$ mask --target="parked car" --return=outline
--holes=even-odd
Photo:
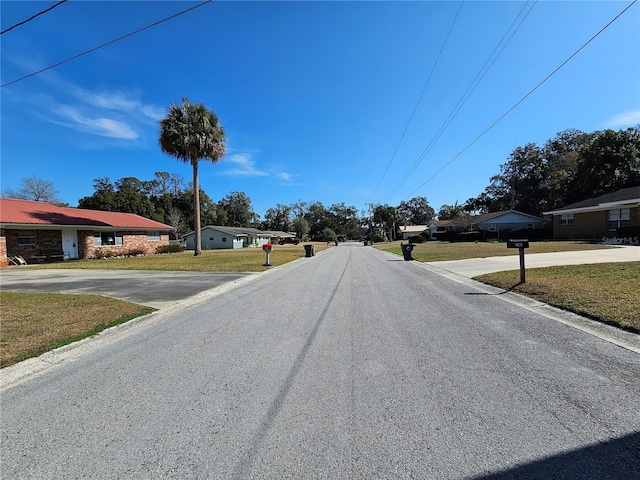
[[[289,244],[298,245],[300,242],[301,241],[297,238],[287,237],[279,240],[278,244],[281,245]]]

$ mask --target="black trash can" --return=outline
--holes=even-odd
[[[315,245],[304,245],[305,251],[305,257],[311,257],[315,255]]]
[[[403,256],[405,261],[409,261],[413,260],[412,253],[412,251],[414,247],[414,245],[409,243],[410,244],[401,244],[401,248]]]

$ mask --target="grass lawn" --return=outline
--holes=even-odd
[[[187,271],[202,272],[260,272],[271,268],[263,266],[266,256],[263,250],[259,248],[244,248],[242,249],[214,250],[203,251],[201,256],[194,256],[193,251],[169,254],[94,260],[84,260],[53,263],[31,267],[29,268],[64,269],[104,269],[137,270]],[[292,245],[275,245],[270,255],[270,263],[274,266],[282,265],[305,256],[305,247],[301,244],[296,246]],[[316,253],[330,247],[327,247],[326,243],[314,243]]]
[[[417,261],[426,262],[457,260],[497,256],[518,255],[518,249],[508,249],[505,242],[449,242],[431,241],[420,244],[415,244],[412,252],[413,256]],[[585,242],[553,241],[545,241],[541,242],[531,242],[526,254],[597,249],[614,247],[593,244]],[[398,255],[402,255],[399,241],[374,244],[375,247]]]
[[[93,295],[80,295],[36,293],[0,292],[1,317],[0,328],[0,364],[2,368],[67,344],[92,336],[109,327],[123,323],[136,317],[150,313],[153,309],[124,301]]]
[[[4,367],[64,345],[96,334],[109,327],[149,313],[152,309],[127,302],[93,295],[82,295],[0,292],[0,365]],[[519,286],[519,271],[502,272],[481,276],[477,280],[533,297],[543,302],[640,333],[640,303],[637,298],[640,278],[640,262],[622,263],[559,267],[527,270],[527,282]],[[187,271],[210,272],[259,272],[271,267],[262,267],[266,254],[259,248],[206,251],[196,258],[192,252],[140,257],[63,262],[28,268],[59,268]],[[418,261],[426,262],[518,254],[518,249],[507,249],[505,243],[461,243],[429,242],[416,245],[413,254]],[[537,253],[591,249],[608,247],[578,242],[533,242],[526,253]],[[305,256],[304,245],[276,245],[270,256],[272,265],[281,265]],[[375,245],[377,248],[401,255],[400,241]],[[326,243],[314,243],[316,252],[329,248]]]
[[[519,285],[519,271],[507,271],[483,275],[475,278],[476,280],[525,295],[559,308],[567,310],[635,332],[640,334],[640,303],[639,299],[640,277],[640,262],[627,262],[526,269],[526,283]]]

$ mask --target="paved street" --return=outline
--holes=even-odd
[[[0,478],[200,479],[289,478],[365,479],[377,478],[487,479],[536,478],[640,479],[640,355],[525,308],[471,282],[461,283],[400,258],[354,242],[270,271],[229,291],[188,308],[168,309],[59,354],[42,357],[47,367],[2,389]]]

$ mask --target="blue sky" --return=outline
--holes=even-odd
[[[216,112],[227,134],[227,155],[218,164],[200,163],[201,188],[216,201],[233,191],[245,191],[259,216],[274,205],[320,201],[327,206],[341,201],[365,211],[368,203],[396,205],[415,196],[425,196],[434,209],[481,194],[514,148],[532,142],[540,145],[569,127],[585,131],[626,128],[640,123],[640,3],[632,7],[487,133],[469,145],[632,2],[628,1],[497,1],[407,1],[344,2],[216,1],[118,42],[1,89],[1,188],[19,189],[21,179],[33,175],[53,182],[62,199],[75,207],[80,198],[93,194],[93,180],[98,177],[152,179],[155,171],[167,171],[191,180],[191,167],[163,154],[157,146],[158,122],[169,106],[184,97],[203,103]],[[5,84],[173,15],[199,2],[69,1],[1,36],[1,82]],[[56,2],[1,1],[2,31]]]

